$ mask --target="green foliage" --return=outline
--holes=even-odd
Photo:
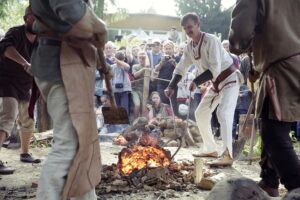
[[[15,0],[10,0],[8,1],[4,0],[6,3],[1,2],[0,7],[0,28],[6,31],[10,28],[14,26],[16,26],[24,24],[23,18],[25,9],[28,5],[28,3],[27,1]]]
[[[262,145],[262,140],[260,135],[257,139],[257,141],[254,147],[253,148],[253,152],[252,156],[259,156],[261,155]],[[250,141],[247,141],[247,142],[244,147],[243,152],[244,155],[247,156],[249,155],[250,151]]]
[[[0,19],[4,17],[6,13],[4,12],[6,5],[7,7],[7,2],[10,0],[1,0],[0,3]]]
[[[30,142],[30,143],[29,147],[32,148],[41,148],[48,147],[52,147],[53,138],[50,138],[43,140],[38,141],[33,137],[34,140]]]
[[[100,17],[102,19],[104,18],[104,14],[108,11],[106,11],[107,3],[109,2],[113,5],[115,5],[115,0],[108,0],[110,1],[104,0],[94,0],[93,3],[94,7],[94,11],[98,17]]]
[[[297,143],[298,141],[298,139],[297,139],[295,131],[290,131],[289,135],[291,139],[291,140],[293,143]]]
[[[123,35],[123,37],[120,42],[116,41],[114,42],[116,46],[120,47],[123,46],[139,46],[137,45],[141,44],[142,41],[137,39],[134,39],[129,42],[131,43],[127,42],[129,41],[127,40],[125,35]]]
[[[222,35],[222,39],[227,39],[229,30],[231,15],[232,8],[231,8],[224,10],[221,9],[221,0],[175,0],[179,15],[183,15],[189,12],[194,12],[198,14],[200,18],[201,22],[201,28],[204,32],[213,33],[219,33]]]

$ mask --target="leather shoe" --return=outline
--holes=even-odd
[[[211,153],[206,153],[192,154],[194,157],[211,157],[215,158],[218,157],[218,153],[217,152],[213,152]]]
[[[13,174],[15,170],[10,168],[6,167],[2,161],[0,161],[0,174],[2,175],[6,175]]]
[[[207,166],[208,165],[211,167],[223,167],[232,166],[233,162],[233,158],[230,157],[232,156],[230,156],[228,151],[226,151],[225,153],[224,151],[223,157],[220,158],[211,162],[207,162]]]
[[[262,179],[259,183],[258,181],[258,186],[263,190],[270,196],[273,197],[277,197],[279,196],[279,192],[278,188],[272,188],[267,185]]]
[[[42,160],[33,157],[29,154],[27,153],[22,153],[24,154],[20,154],[20,161],[28,163],[40,163],[41,161]]]

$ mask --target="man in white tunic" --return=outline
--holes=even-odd
[[[239,71],[234,67],[233,60],[222,46],[220,40],[214,35],[206,33],[200,31],[200,21],[198,16],[193,13],[188,13],[182,18],[181,23],[186,33],[191,39],[185,48],[184,53],[173,74],[173,77],[168,87],[165,91],[166,96],[170,96],[174,93],[174,89],[177,84],[184,75],[191,64],[194,64],[200,72],[200,75],[194,79],[189,89],[192,91],[196,89],[197,86],[207,81],[211,80],[213,84],[212,85],[207,93],[202,99],[198,107],[195,112],[196,121],[200,131],[203,141],[203,145],[199,153],[193,156],[206,157],[218,157],[217,147],[213,137],[210,123],[211,119],[211,114],[219,104],[217,112],[218,119],[220,124],[221,134],[223,142],[222,153],[222,157],[214,161],[209,163],[212,166],[231,166],[233,162],[232,155],[232,132],[233,118],[239,91],[239,84],[242,80],[239,80]]]

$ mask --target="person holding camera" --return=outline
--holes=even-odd
[[[160,95],[162,103],[168,104],[170,103],[168,98],[164,95],[164,90],[168,87],[169,81],[172,77],[172,74],[175,68],[177,63],[174,56],[174,43],[171,41],[166,41],[163,45],[163,52],[164,54],[159,61],[159,62],[155,67],[154,73],[159,79],[157,82],[157,91]],[[178,113],[174,110],[177,110],[176,101],[176,95],[175,95],[171,97],[173,107],[175,114]],[[177,91],[177,86],[176,89]]]
[[[120,51],[116,53],[114,58],[112,58],[112,61],[116,64],[111,65],[112,69],[112,71],[114,75],[111,81],[112,81],[112,87],[115,97],[117,106],[120,107],[124,107],[127,111],[128,114],[129,102],[129,93],[132,90],[130,82],[128,75],[128,72],[130,68],[129,63],[128,65],[125,61],[124,63],[125,58],[125,54]]]

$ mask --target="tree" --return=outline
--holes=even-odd
[[[0,0],[0,28],[6,31],[11,27],[23,24],[24,23],[23,18],[25,10],[25,9],[28,5],[28,3],[27,1],[17,0]]]
[[[1,0],[0,3],[0,18],[3,18],[4,17],[6,13],[5,12],[5,8],[7,4],[7,2],[10,0]]]
[[[102,20],[104,17],[104,15],[106,6],[107,0],[106,1],[104,0],[94,0],[93,2],[94,6],[94,10],[97,16],[101,18]],[[115,0],[109,0],[109,2],[113,5],[115,5]]]
[[[229,30],[231,14],[232,8],[226,9],[227,10],[222,10],[221,0],[175,0],[178,14],[183,15],[188,12],[194,12],[198,14],[200,18],[201,22],[201,29],[206,32],[211,33],[220,33],[222,37],[222,39],[227,39]]]

